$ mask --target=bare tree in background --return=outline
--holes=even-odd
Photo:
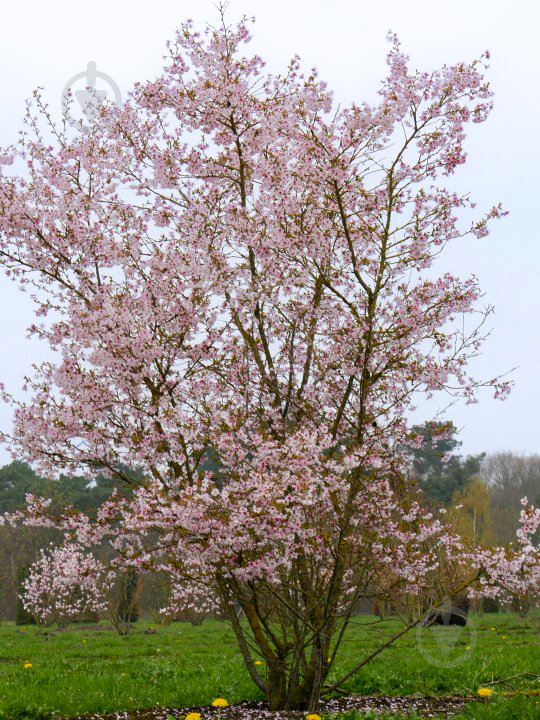
[[[483,462],[481,470],[481,478],[490,489],[493,520],[493,529],[495,542],[504,544],[515,541],[521,507],[520,499],[526,496],[531,503],[540,503],[540,455],[522,455],[509,452],[500,452],[488,456]]]

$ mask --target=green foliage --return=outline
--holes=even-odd
[[[473,478],[463,492],[455,492],[453,499],[453,506],[450,510],[448,517],[461,536],[474,546],[480,543],[487,545],[494,544],[494,524],[491,509],[491,499],[489,489],[485,483],[479,478]]]
[[[412,456],[414,472],[418,478],[420,486],[429,502],[436,505],[440,504],[449,505],[455,493],[463,491],[474,476],[478,475],[485,453],[464,458],[454,452],[461,446],[461,441],[456,439],[457,430],[452,422],[436,422],[413,427],[413,431],[424,439],[424,446],[418,449],[410,448],[406,451]],[[447,438],[441,437],[441,431],[450,430]],[[443,462],[443,457],[448,454],[452,454],[448,462]]]
[[[17,510],[25,505],[25,499],[27,494],[52,498],[54,507],[63,508],[68,504],[81,511],[88,512],[96,511],[99,507],[112,493],[116,488],[122,495],[129,495],[131,491],[130,486],[116,478],[108,478],[98,474],[90,483],[86,478],[62,475],[58,480],[45,479],[37,475],[30,466],[23,462],[15,461],[0,468],[0,514]],[[139,471],[122,468],[122,474],[128,477],[133,484],[139,483],[143,474]]]
[[[43,495],[47,494],[47,481],[39,477],[34,472],[28,465],[22,462],[15,461],[10,464],[0,468],[0,513],[12,512],[25,504],[25,496],[29,493]]]
[[[222,487],[224,477],[226,472],[226,468],[222,463],[216,450],[212,448],[206,450],[204,454],[198,470],[199,473],[211,473],[212,478],[218,487]]]

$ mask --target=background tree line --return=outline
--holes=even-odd
[[[421,496],[431,510],[443,510],[449,522],[473,545],[480,542],[503,545],[514,540],[519,521],[522,497],[527,496],[533,504],[540,505],[540,455],[520,455],[509,452],[463,456],[459,452],[461,443],[457,438],[457,428],[451,423],[437,422],[417,426],[413,429],[423,438],[422,448],[402,448],[411,458],[411,471]],[[52,498],[54,505],[60,508],[70,505],[86,513],[93,514],[114,490],[124,494],[132,492],[130,486],[99,474],[90,483],[86,478],[61,475],[57,480],[46,479],[36,474],[28,464],[15,461],[0,468],[0,514],[9,513],[23,507],[28,494]],[[59,541],[54,531],[42,528],[11,528],[0,525],[0,619],[16,619],[22,623],[33,622],[17,598],[20,586],[40,549]],[[141,607],[143,614],[159,619],[159,608],[166,604],[170,589],[165,577],[150,578],[143,583],[131,573],[122,586],[116,588],[113,617],[120,630],[128,623],[136,621]],[[211,472],[218,482],[223,469],[216,455],[209,452],[202,468]],[[135,485],[142,477],[142,471],[135,470],[130,473]],[[191,622],[199,622],[201,617],[190,617]]]
[[[490,544],[502,545],[514,541],[521,509],[521,498],[527,497],[532,504],[540,505],[540,454],[522,455],[510,452],[463,456],[458,453],[461,443],[457,438],[457,430],[452,423],[428,423],[414,428],[425,440],[421,449],[407,449],[412,458],[412,471],[426,502],[432,509],[442,507],[446,509],[456,521],[465,537],[473,542],[482,540]],[[446,431],[442,438],[440,432]]]
[[[91,481],[82,477],[61,475],[58,479],[46,479],[36,474],[28,464],[16,460],[0,468],[0,515],[17,511],[25,506],[27,495],[52,498],[52,509],[63,510],[67,505],[92,517],[115,490],[120,495],[129,496],[143,477],[142,470],[122,467],[121,477],[130,479],[131,484],[99,474]],[[59,544],[61,540],[58,532],[46,528],[24,527],[12,527],[7,524],[0,527],[0,620],[14,620],[19,624],[35,624],[35,619],[25,609],[20,598],[22,584],[27,577],[30,568],[42,549]],[[128,632],[130,624],[137,621],[140,612],[158,622],[168,622],[175,619],[187,620],[193,624],[199,624],[204,616],[196,610],[185,611],[180,618],[160,610],[168,606],[172,588],[170,578],[158,573],[143,578],[134,571],[129,571],[115,585],[110,597],[108,618],[121,634]],[[202,465],[202,470],[212,472],[218,483],[222,466],[213,453],[209,451]],[[111,548],[102,547],[99,559],[106,562]],[[98,616],[82,616],[81,621],[99,621]]]

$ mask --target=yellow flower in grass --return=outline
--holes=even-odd
[[[229,704],[227,700],[223,698],[217,698],[212,702],[212,706],[219,708],[224,708],[229,706]]]
[[[307,715],[306,720],[321,720],[321,718],[318,714],[314,713],[312,713]]]
[[[508,637],[505,635],[500,636],[503,638],[501,639],[505,639]]]
[[[471,645],[467,645],[465,649],[468,651],[471,650]]]
[[[200,713],[192,712],[193,713],[188,713],[186,716],[186,720],[199,720],[202,718],[201,717]]]
[[[485,687],[484,687],[477,689],[477,695],[481,697],[490,697],[493,693],[493,689]]]
[[[262,665],[262,661],[258,660],[257,659],[254,663],[254,665],[258,666]]]
[[[25,668],[23,669],[28,669],[32,668],[32,663],[31,663],[28,661],[26,661],[23,666]]]

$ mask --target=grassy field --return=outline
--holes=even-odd
[[[131,636],[120,637],[106,626],[75,626],[63,631],[5,624],[0,626],[0,718],[38,718],[53,713],[65,716],[161,706],[178,707],[209,704],[216,696],[226,697],[231,703],[260,699],[260,694],[249,679],[229,627],[214,621],[206,621],[200,628],[177,622],[166,628],[156,627],[156,634],[144,634],[150,623],[140,622]],[[426,654],[445,662],[465,653],[466,661],[452,668],[438,667],[420,652],[416,632],[412,631],[386,650],[347,683],[346,689],[359,694],[410,695],[474,694],[478,688],[494,681],[523,673],[532,673],[511,680],[514,690],[522,691],[540,688],[540,618],[537,614],[526,619],[500,614],[472,618],[476,631],[476,641],[467,628],[459,635],[453,628],[440,628],[438,635],[423,629],[421,643]],[[336,679],[401,627],[396,620],[377,622],[371,616],[360,616],[347,637],[332,674]],[[496,700],[469,708],[460,718],[540,718],[540,708],[532,698],[501,696],[502,690],[511,691],[511,686],[495,686]]]

